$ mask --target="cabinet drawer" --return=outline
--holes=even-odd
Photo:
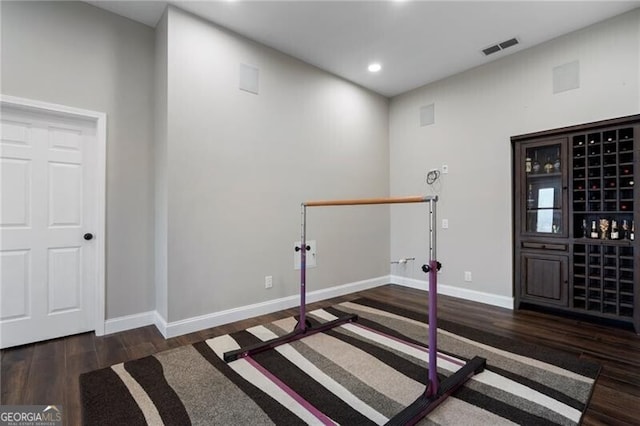
[[[527,249],[555,250],[562,251],[568,251],[568,244],[549,243],[527,242],[522,242],[522,248]]]

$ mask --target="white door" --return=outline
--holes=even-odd
[[[102,291],[104,224],[100,198],[104,192],[104,180],[100,175],[104,169],[101,152],[100,123],[96,118],[21,106],[3,101],[0,116],[0,343],[3,348],[97,329],[99,322],[98,312],[104,317],[103,297],[98,297]]]

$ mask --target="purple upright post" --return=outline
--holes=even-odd
[[[437,395],[439,388],[439,383],[437,373],[437,285],[438,263],[436,257],[436,212],[433,205],[435,199],[429,199],[429,264],[430,268],[429,273],[429,310],[428,314],[429,318],[429,363],[428,370],[430,383],[426,391],[428,396]]]
[[[300,286],[300,317],[296,328],[304,332],[306,329],[306,250],[306,207],[305,203],[302,203],[301,208],[301,242],[300,251],[301,255]]]
[[[437,394],[439,386],[437,371],[437,316],[436,312],[437,300],[437,260],[430,260],[429,287],[429,344],[429,364],[428,369],[430,386],[428,387],[427,391],[428,397]]]

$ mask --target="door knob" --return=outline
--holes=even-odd
[[[92,233],[85,233],[83,237],[84,239],[88,241],[93,239],[93,237],[94,237]]]

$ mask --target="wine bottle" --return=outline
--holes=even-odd
[[[530,209],[534,208],[535,204],[535,200],[533,194],[532,185],[530,184],[529,186],[527,198],[527,208]]]
[[[535,151],[534,154],[534,158],[532,168],[533,173],[538,173],[540,170],[540,163],[538,162],[537,155],[537,151]]]
[[[635,230],[634,221],[632,221],[631,230],[630,229],[629,239],[633,241],[634,239]]]
[[[525,172],[527,173],[531,173],[532,169],[532,160],[530,157],[526,157],[525,160]]]
[[[560,150],[558,147],[556,158],[553,164],[554,168],[556,172],[559,172],[561,167],[560,154]]]
[[[550,157],[547,157],[546,163],[544,165],[544,169],[545,173],[549,173],[553,172],[554,168],[553,164],[550,159]]]
[[[613,240],[618,240],[619,238],[619,234],[617,222],[616,220],[612,220],[611,224],[611,228],[610,239]]]
[[[591,231],[590,236],[592,239],[596,239],[599,237],[597,228],[596,221],[594,220],[591,225]]]
[[[587,223],[586,219],[583,219],[582,222],[582,237],[584,238],[588,238],[588,232]]]
[[[622,223],[622,231],[619,238],[621,239],[625,239],[629,238],[629,229],[628,222],[627,220],[623,220]]]

